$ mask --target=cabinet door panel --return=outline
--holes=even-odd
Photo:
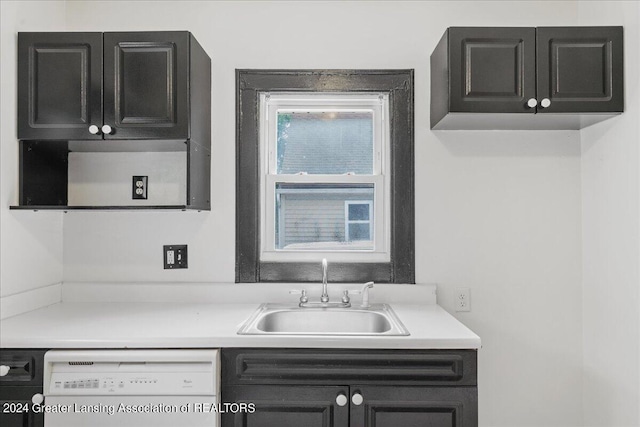
[[[41,387],[7,386],[0,386],[0,426],[5,427],[42,427],[44,424],[44,414],[33,412],[31,399],[34,394],[39,393],[43,393]],[[19,408],[20,412],[15,410]]]
[[[102,33],[18,33],[18,82],[20,95],[18,99],[18,139],[100,139],[102,135],[89,133],[89,125],[102,126]]]
[[[347,427],[349,420],[349,405],[341,406],[336,405],[336,397],[341,393],[348,397],[349,387],[268,386],[230,386],[222,389],[222,401],[226,402],[249,403],[255,403],[255,413],[222,413],[222,427],[280,427],[284,426],[317,427]]]
[[[622,27],[541,27],[537,29],[538,102],[547,97],[551,102],[549,107],[537,109],[541,113],[576,112],[623,112],[623,38]]]
[[[147,138],[188,139],[188,125],[187,127],[188,109],[187,97],[188,91],[187,75],[189,56],[189,38],[187,32],[156,32],[152,33],[105,33],[105,96],[105,107],[104,122],[113,128],[112,134],[104,135],[106,139]]]
[[[473,387],[416,387],[368,386],[364,387],[352,386],[351,390],[352,394],[357,392],[363,396],[364,402],[359,405],[351,404],[350,427],[425,427],[477,427],[477,389]]]
[[[450,111],[455,112],[512,112],[535,113],[535,108],[527,108],[526,103],[529,98],[535,97],[535,28],[469,28],[455,27],[449,29],[450,81]]]

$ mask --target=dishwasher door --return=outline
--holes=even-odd
[[[51,350],[45,354],[44,381],[45,403],[40,407],[44,414],[44,427],[178,427],[217,427],[219,423],[219,354],[217,350],[93,350],[73,351]]]

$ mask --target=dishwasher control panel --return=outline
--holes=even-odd
[[[212,356],[208,352],[184,350],[176,353],[169,350],[155,351],[129,350],[131,351],[104,351],[100,352],[78,351],[67,354],[60,352],[48,352],[45,358],[46,366],[44,390],[45,396],[86,395],[147,395],[151,396],[172,395],[216,395],[219,387],[217,353]]]
[[[185,395],[214,394],[214,382],[211,374],[207,375],[207,371],[197,372],[158,372],[151,374],[147,373],[129,372],[118,373],[118,372],[103,373],[99,376],[94,373],[70,372],[57,372],[53,371],[49,384],[48,395],[90,395],[94,394],[121,395],[155,395],[178,394]]]

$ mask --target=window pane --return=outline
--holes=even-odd
[[[369,223],[349,223],[349,240],[354,241],[371,240],[370,233],[370,227]]]
[[[368,234],[359,231],[355,231],[357,239],[347,235],[347,221],[344,202],[361,200],[373,204],[374,196],[374,184],[290,184],[276,183],[275,242],[276,249],[319,250],[374,250],[374,245],[369,230],[369,222],[364,224]],[[360,224],[349,223],[349,228]]]
[[[362,220],[367,221],[369,220],[369,204],[356,204],[352,203],[348,205],[348,213],[350,221]]]
[[[344,111],[326,112],[278,112],[277,123],[277,174],[295,174],[301,172],[312,174],[343,174],[351,172],[362,175],[373,173],[373,111],[355,112]]]

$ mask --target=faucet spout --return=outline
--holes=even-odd
[[[327,275],[328,263],[326,258],[322,258],[322,289],[321,302],[323,303],[327,303],[329,302],[329,298],[327,286]]]

